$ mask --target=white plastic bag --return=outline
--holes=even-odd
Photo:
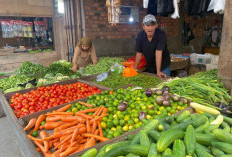
[[[171,18],[176,19],[176,18],[180,18],[179,14],[178,1],[179,0],[173,0],[174,7],[175,11],[174,12],[171,16]]]
[[[110,69],[111,69],[111,72],[116,71],[114,72],[122,73],[124,67],[116,62],[114,65],[112,65]]]
[[[108,77],[108,72],[103,72],[105,73],[102,73],[98,75],[97,76],[96,82],[97,80],[97,82],[101,82],[102,81]]]
[[[225,0],[211,0],[211,1],[208,7],[207,11],[214,10],[214,13],[218,13],[223,14],[225,9]]]
[[[149,0],[143,0],[143,4],[144,8],[148,8],[148,6]]]

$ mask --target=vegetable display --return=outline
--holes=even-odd
[[[223,84],[222,83],[218,77],[217,79],[217,70],[210,70],[210,71],[198,73],[189,77],[185,78],[174,79],[167,82],[162,83],[158,88],[162,88],[163,86],[167,86],[171,89],[171,93],[175,93],[179,95],[187,98],[195,102],[208,106],[217,105],[218,103],[229,104],[229,103],[232,99],[228,93],[228,90],[224,88]]]
[[[91,87],[86,84],[77,82],[77,83],[62,85],[58,85],[56,84],[52,86],[42,87],[38,87],[38,89],[37,90],[33,90],[24,94],[17,93],[11,98],[11,102],[10,106],[14,111],[16,117],[20,118],[26,115],[42,110],[56,106],[78,99],[86,97],[90,95],[96,94],[101,92],[101,90],[96,87]]]
[[[143,89],[133,90],[130,86],[126,89],[119,89],[112,91],[104,91],[97,95],[89,96],[89,99],[87,101],[88,104],[92,104],[95,106],[103,106],[108,108],[108,115],[102,119],[101,126],[103,130],[104,137],[110,138],[117,137],[125,132],[133,130],[141,127],[147,120],[157,118],[159,115],[163,117],[170,115],[182,110],[188,106],[187,101],[180,101],[181,100],[186,100],[182,98],[179,100],[179,97],[176,96],[178,100],[173,101],[169,94],[170,93],[164,93],[161,89],[162,99],[159,103],[159,105],[156,101],[156,97],[161,97],[155,94],[155,92],[149,93],[149,96],[145,95],[149,92]],[[168,106],[167,104],[168,101]]]
[[[99,84],[103,86],[105,86],[111,88],[117,88],[126,85],[131,84],[135,86],[142,87],[146,89],[146,88],[155,87],[160,83],[161,83],[161,80],[158,78],[152,76],[148,76],[143,74],[140,74],[136,76],[132,77],[123,77],[122,73],[112,72],[106,79],[100,82],[94,81],[94,82]]]
[[[81,73],[85,75],[91,75],[105,72],[109,72],[112,65],[114,65],[116,63],[120,65],[122,65],[121,63],[126,60],[124,60],[124,59],[116,57],[103,57],[101,58],[100,58],[96,66],[95,66],[92,64],[90,64],[84,68],[79,71]]]
[[[44,156],[56,156],[65,157],[69,155],[83,150],[93,146],[100,142],[103,142],[109,139],[103,136],[102,130],[100,124],[103,117],[107,115],[107,109],[103,107],[93,108],[84,109],[77,112],[65,112],[73,105],[69,104],[57,110],[52,111],[45,114],[41,114],[37,119],[35,118],[31,119],[27,125],[24,129],[25,131],[29,131],[28,138],[32,140],[35,144],[37,146],[36,150],[43,153]],[[49,133],[48,130],[53,131],[52,133]],[[37,137],[39,134],[40,138]],[[86,106],[83,107],[86,108]]]
[[[134,157],[136,156],[157,157],[161,156],[166,157],[185,157],[189,156],[198,157],[214,157],[212,156],[221,157],[232,156],[232,135],[230,131],[225,128],[225,123],[230,129],[232,125],[226,122],[232,121],[232,118],[227,118],[223,120],[224,125],[219,121],[213,124],[212,125],[212,121],[216,121],[221,115],[213,115],[205,111],[203,114],[187,114],[183,112],[179,115],[167,116],[164,118],[160,117],[156,119],[148,121],[146,125],[135,135],[128,135],[125,140],[120,142],[111,144],[107,146],[103,147],[96,153],[96,150],[92,149],[82,155],[85,156],[89,152],[94,151],[91,157],[99,157],[97,156],[105,157],[130,156]],[[165,124],[167,129],[160,131],[158,126]],[[177,119],[182,119],[181,121],[177,121]],[[182,118],[184,115],[185,119]],[[205,124],[210,124],[206,126]]]

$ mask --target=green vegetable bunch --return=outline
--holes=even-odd
[[[82,69],[84,74],[86,75],[88,74],[92,74],[90,75],[101,73],[110,71],[111,66],[115,64],[116,63],[121,64],[119,65],[123,65],[121,63],[125,61],[124,59],[116,57],[103,57],[101,58],[100,58],[96,66],[92,65],[94,64],[89,64],[89,65]]]

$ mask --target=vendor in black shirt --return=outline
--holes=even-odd
[[[155,16],[154,16],[150,14],[144,17],[143,22],[143,31],[139,32],[137,36],[135,49],[137,53],[136,54],[136,63],[135,67],[136,69],[143,55],[145,56],[147,63],[147,70],[145,71],[152,73],[156,73],[160,78],[170,76],[170,55],[167,49],[167,44],[166,33],[163,31],[157,28],[158,26]]]

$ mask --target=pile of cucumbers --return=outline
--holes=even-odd
[[[125,141],[120,142],[109,145],[106,145],[98,151],[95,148],[87,150],[81,157],[215,157],[232,157],[232,118],[227,117],[220,115],[212,115],[207,113],[199,114],[190,114],[189,110],[184,110],[180,115],[168,116],[164,118],[159,118],[151,120],[135,135],[129,134],[131,135],[127,136]],[[163,130],[158,129],[158,125],[164,125]]]

